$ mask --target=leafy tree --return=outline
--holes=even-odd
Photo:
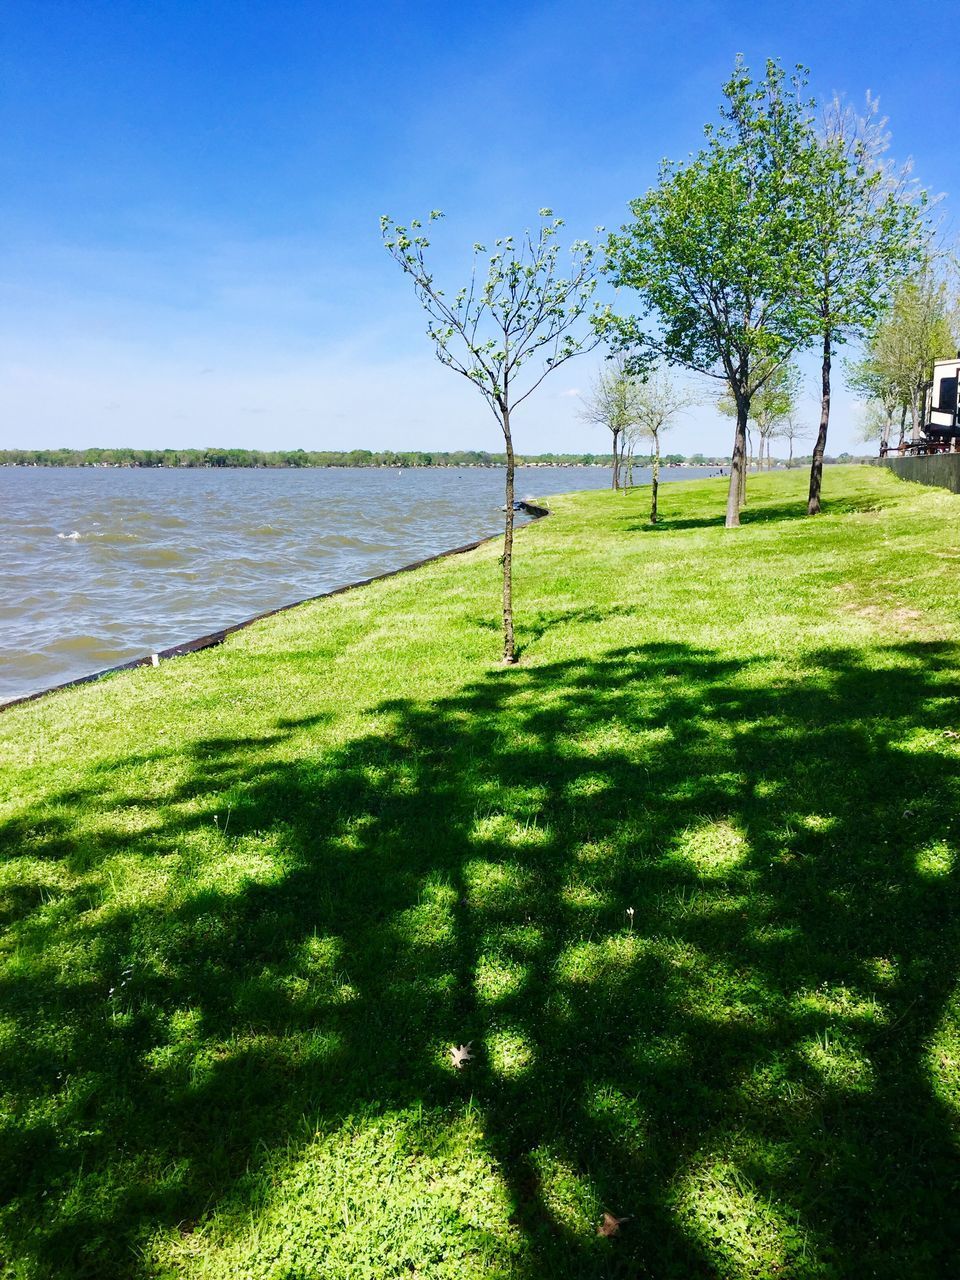
[[[848,379],[852,388],[872,404],[872,421],[879,426],[882,452],[886,452],[893,424],[899,423],[898,448],[903,446],[909,419],[913,438],[917,439],[921,430],[925,388],[931,377],[934,360],[951,356],[956,349],[957,316],[948,282],[937,271],[935,264],[928,260],[915,275],[903,281],[896,289],[888,307],[867,338],[862,357],[848,365]]]
[[[751,400],[750,419],[756,425],[760,439],[759,469],[763,469],[765,458],[768,469],[771,464],[771,440],[779,433],[779,429],[795,411],[799,384],[799,372],[792,362],[777,364],[763,385]],[[719,409],[727,416],[736,417],[736,407],[728,392],[718,402]],[[744,474],[743,487],[745,499],[745,478]]]
[[[795,179],[809,138],[809,112],[801,96],[805,80],[798,74],[788,81],[779,65],[768,61],[764,79],[755,85],[740,58],[724,90],[721,125],[706,128],[706,146],[686,163],[663,162],[657,187],[630,205],[635,220],[609,239],[609,268],[614,283],[638,293],[642,314],[611,320],[619,346],[637,348],[726,383],[737,411],[726,519],[728,528],[739,524],[740,486],[745,464],[746,431],[752,402],[778,365],[813,336],[805,237],[808,232]]]
[[[612,488],[620,489],[623,444],[629,430],[635,421],[635,401],[639,383],[628,369],[628,361],[622,353],[616,353],[601,368],[583,401],[580,417],[587,422],[610,430],[612,437]]]
[[[819,513],[823,463],[830,417],[832,356],[836,345],[867,331],[881,313],[896,284],[917,261],[927,232],[924,216],[926,194],[909,183],[907,170],[897,172],[882,159],[890,141],[876,103],[868,94],[866,114],[861,117],[836,97],[827,107],[819,133],[811,138],[806,155],[803,207],[809,223],[805,236],[810,252],[809,300],[817,321],[821,352],[821,416],[810,472],[808,514]]]
[[[557,235],[564,222],[542,208],[538,232],[525,231],[517,243],[513,237],[499,238],[483,272],[477,268],[486,248],[475,243],[473,268],[468,282],[449,300],[427,267],[426,252],[430,244],[418,219],[405,228],[384,215],[380,227],[387,251],[413,281],[416,296],[428,315],[427,333],[434,343],[438,360],[470,381],[482,394],[502,430],[506,449],[505,521],[503,562],[503,661],[516,662],[512,598],[512,564],[515,460],[511,416],[553,370],[599,341],[597,329],[577,338],[573,331],[590,310],[601,260],[599,249],[582,239],[571,244],[570,274],[561,275]],[[430,213],[430,223],[444,216],[438,210]]]
[[[695,401],[692,394],[685,388],[665,369],[656,369],[647,373],[644,381],[636,385],[632,404],[633,421],[628,431],[635,437],[649,439],[653,443],[651,489],[651,523],[658,523],[658,494],[661,457],[661,436],[674,425],[678,416]]]

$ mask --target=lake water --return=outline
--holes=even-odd
[[[504,475],[499,469],[407,469],[214,470],[6,468],[0,468],[0,703],[171,646],[270,609],[365,578],[496,532],[502,519]],[[516,493],[520,498],[609,486],[609,470],[597,468],[518,468]],[[690,478],[713,471],[690,468],[663,471],[663,480]],[[648,478],[635,470],[638,484]]]

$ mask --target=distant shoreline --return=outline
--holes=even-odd
[[[0,450],[0,467],[27,468],[43,467],[113,469],[324,469],[347,468],[393,469],[506,468],[506,455],[478,451],[432,452],[428,451],[376,452],[361,450],[345,452],[321,451],[270,451],[222,449],[147,450],[90,448],[41,450],[19,449]],[[518,466],[544,468],[570,467],[610,468],[613,462],[610,455],[586,453],[580,455],[564,454],[521,455],[515,459]],[[662,459],[663,466],[724,466],[727,458],[673,454]],[[652,456],[634,458],[634,465],[641,467],[652,464]]]
[[[505,469],[506,455],[470,450],[445,452],[427,451],[269,451],[233,449],[166,449],[90,448],[86,449],[0,449],[0,468],[32,469],[39,468],[144,469],[158,470],[223,469],[290,470],[319,469],[388,469],[401,470],[447,469]],[[612,455],[590,453],[517,455],[516,466],[548,469],[565,467],[612,468]],[[661,466],[684,468],[728,468],[729,456],[671,453],[661,457]],[[827,464],[871,461],[868,457],[843,453],[823,459]],[[633,458],[633,465],[640,470],[652,466],[653,458],[650,454]],[[793,458],[794,468],[810,464],[810,455]],[[778,468],[787,464],[785,459],[773,459]]]

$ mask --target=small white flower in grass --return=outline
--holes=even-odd
[[[628,917],[631,931],[633,929],[634,921],[635,910],[633,907],[629,907],[625,910]]]

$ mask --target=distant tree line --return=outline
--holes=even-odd
[[[60,448],[52,450],[15,449],[0,450],[0,465],[80,466],[196,468],[419,467],[449,467],[454,466],[501,467],[506,464],[506,454],[474,450],[445,452],[433,451],[374,451],[363,449],[347,451],[267,451],[230,448],[176,449],[89,448],[83,449]],[[548,453],[540,455],[517,456],[518,464],[549,465],[610,465],[610,455],[594,453],[571,454]]]
[[[95,448],[78,450],[62,448],[53,450],[0,449],[0,466],[91,467],[249,468],[384,467],[390,468],[431,467],[505,467],[506,454],[472,450],[448,452],[355,450],[347,452],[294,450],[268,452],[238,449],[141,450],[124,448],[108,449]],[[612,454],[598,453],[569,454],[548,453],[536,455],[516,455],[516,466],[612,466]],[[701,467],[729,467],[729,457],[707,456],[700,452],[690,455],[674,452],[661,455],[660,462],[665,465],[685,465]],[[630,462],[637,467],[649,467],[655,463],[655,454],[634,454]],[[829,463],[861,460],[848,453],[824,459]],[[797,465],[811,458],[792,459]]]

